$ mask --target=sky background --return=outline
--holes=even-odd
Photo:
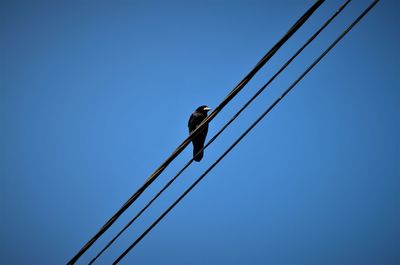
[[[1,0],[0,5],[0,91],[1,137],[0,264],[65,264],[130,197],[187,136],[187,122],[191,113],[200,105],[216,106],[311,5],[313,1],[249,0],[181,1],[27,1]],[[125,258],[120,264],[400,264],[400,129],[399,0],[381,1],[297,87],[154,229]],[[97,264],[109,264],[246,129],[371,1],[353,1],[308,49],[207,149],[203,160],[191,166],[135,225],[131,228],[99,259]],[[208,139],[243,105],[340,5],[342,1],[327,1],[220,114],[210,124]],[[190,145],[96,244],[78,262],[85,265],[104,245],[191,156],[192,149]]]

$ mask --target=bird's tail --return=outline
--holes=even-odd
[[[202,159],[204,154],[204,150],[203,150],[199,153],[198,153],[202,148],[201,146],[200,148],[198,147],[196,148],[195,146],[193,149],[193,155],[194,161],[198,162],[202,160],[200,159]]]

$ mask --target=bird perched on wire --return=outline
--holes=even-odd
[[[202,130],[192,139],[193,147],[193,160],[199,162],[203,158],[203,154],[204,154],[203,150],[199,153],[198,153],[204,146],[205,141],[208,130],[208,124],[206,124]],[[194,111],[190,117],[188,124],[189,129],[189,133],[193,132],[201,123],[207,116],[207,112],[211,109],[205,105],[199,107]]]

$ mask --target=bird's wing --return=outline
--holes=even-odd
[[[191,132],[195,130],[198,124],[197,124],[195,115],[193,113],[190,117],[189,121],[188,122],[189,132]]]

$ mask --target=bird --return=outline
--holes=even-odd
[[[204,153],[203,149],[199,154],[199,152],[204,146],[205,141],[208,130],[208,124],[206,124],[202,130],[192,139],[193,149],[193,160],[197,162],[200,162],[203,157]],[[208,106],[204,105],[203,105],[199,107],[191,114],[191,115],[188,122],[189,132],[189,134],[193,132],[201,123],[207,116],[207,112],[211,110]]]

